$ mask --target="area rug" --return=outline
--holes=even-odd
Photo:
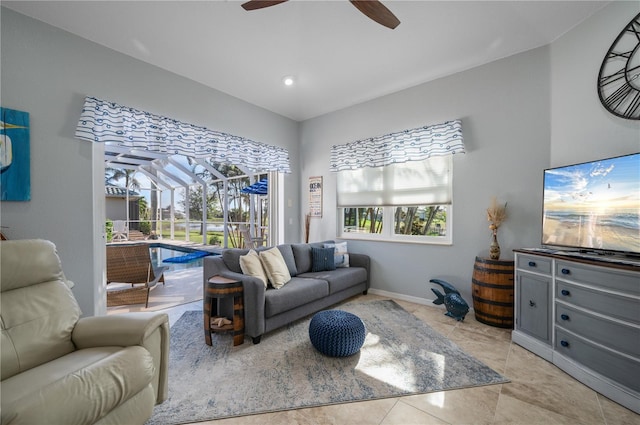
[[[261,343],[254,345],[249,337],[241,346],[233,347],[230,334],[214,334],[211,348],[204,343],[203,319],[201,311],[187,311],[171,328],[168,400],[156,407],[148,424],[177,424],[276,411],[401,396],[508,382],[504,377],[463,351],[457,346],[391,300],[349,302],[335,308],[357,314],[365,323],[367,334],[362,350],[351,357],[335,358],[322,355],[311,345],[308,332],[310,317],[264,335]]]

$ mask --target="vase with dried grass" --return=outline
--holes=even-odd
[[[500,259],[500,247],[497,240],[497,231],[501,224],[506,220],[507,216],[506,212],[507,202],[503,205],[499,204],[495,196],[493,198],[490,206],[487,210],[487,219],[490,223],[489,228],[492,233],[492,240],[490,246],[490,258],[496,260]]]

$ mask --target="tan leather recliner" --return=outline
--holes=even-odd
[[[169,327],[167,315],[158,313],[134,313],[95,317],[80,318],[80,309],[70,289],[73,284],[66,280],[54,244],[43,240],[0,241],[0,314],[1,424],[144,424],[152,414],[154,405],[165,400],[168,388],[167,373],[169,349]]]

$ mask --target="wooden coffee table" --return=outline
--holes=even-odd
[[[243,287],[241,281],[230,279],[217,275],[208,279],[204,289],[203,304],[205,341],[207,345],[212,346],[211,332],[222,332],[233,331],[233,346],[243,344],[244,340],[244,316]],[[219,318],[218,305],[218,300],[227,298],[233,298],[233,316],[231,324],[220,327],[211,327],[211,320]]]

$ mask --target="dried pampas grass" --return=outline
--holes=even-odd
[[[496,231],[505,220],[506,220],[507,216],[506,212],[507,202],[503,205],[499,205],[495,196],[493,198],[490,206],[487,210],[487,220],[491,223],[489,227],[491,231]]]

